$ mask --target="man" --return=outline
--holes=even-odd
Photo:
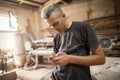
[[[104,64],[105,62],[105,58],[104,53],[101,47],[98,42],[97,38],[94,31],[91,27],[90,24],[83,22],[68,22],[66,16],[63,12],[56,4],[53,4],[46,7],[42,10],[41,15],[42,17],[49,26],[50,27],[52,27],[57,33],[55,37],[54,38],[54,55],[51,59],[52,62],[56,65],[54,71],[53,71],[51,76],[51,80],[91,80],[90,70],[89,66],[92,65],[97,65]],[[90,53],[91,50],[91,55]]]

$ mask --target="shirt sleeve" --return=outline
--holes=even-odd
[[[82,24],[83,28],[83,32],[87,45],[88,43],[89,48],[92,48],[98,46],[99,42],[98,41],[97,36],[94,30],[90,24],[86,22],[85,22]]]

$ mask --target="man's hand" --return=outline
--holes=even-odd
[[[59,53],[55,54],[55,56],[51,59],[54,64],[61,66],[67,65],[68,64],[70,60],[69,55],[65,54],[67,53],[61,52],[57,52]]]

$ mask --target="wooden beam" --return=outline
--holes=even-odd
[[[63,0],[51,0],[46,3],[41,7],[39,7],[39,12],[40,12],[42,8],[51,4],[61,2]]]
[[[66,5],[70,5],[68,3],[62,0],[61,1],[62,3]]]
[[[4,0],[1,0],[0,3],[0,5],[2,5],[9,7],[17,6],[21,7],[26,8],[26,7],[31,9],[35,9],[35,7],[24,5],[17,4],[13,2],[9,2]],[[6,4],[7,4],[8,5],[6,5]]]
[[[57,3],[61,1],[62,0],[52,0],[48,1],[47,3],[45,3],[43,7],[44,7],[53,3]]]
[[[35,6],[42,7],[42,5],[35,3],[31,2],[28,0],[29,1],[23,0],[17,0],[20,1],[20,4],[25,3]]]

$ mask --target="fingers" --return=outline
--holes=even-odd
[[[52,56],[55,56],[56,53],[52,53]]]
[[[63,65],[62,66],[67,64],[66,58],[67,56],[68,55],[64,52],[59,52],[57,53],[53,53],[53,56],[49,57],[49,61],[56,65],[61,65],[59,66]]]
[[[53,58],[54,58],[56,53],[51,53],[51,55],[49,55],[48,60],[50,63],[52,62]]]
[[[59,58],[65,53],[61,52],[56,53],[58,54],[52,53],[52,56],[49,57],[49,60],[55,62],[56,62],[61,59]]]
[[[59,52],[54,56],[60,56],[66,53],[62,52]]]
[[[59,65],[60,65],[62,61],[60,56],[58,57],[53,58],[53,60],[52,60],[54,64]]]

